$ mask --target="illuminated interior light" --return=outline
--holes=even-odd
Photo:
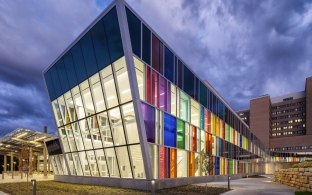
[[[16,137],[16,138],[20,138],[25,136],[29,133],[25,132],[17,136]]]

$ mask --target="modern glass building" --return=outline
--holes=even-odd
[[[56,180],[80,183],[108,185],[144,189],[149,189],[152,183],[161,188],[211,180],[224,177],[228,174],[239,177],[248,174],[262,173],[264,168],[260,165],[266,155],[264,147],[257,137],[250,132],[247,126],[216,91],[205,81],[201,80],[165,42],[122,0],[117,0],[112,3],[61,55],[44,73],[46,83],[51,102],[60,139],[61,152],[50,154]],[[209,169],[203,161],[210,162]]]

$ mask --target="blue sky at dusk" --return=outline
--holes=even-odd
[[[240,0],[215,0],[211,1],[203,0],[194,1],[186,0],[127,0],[126,2],[148,23],[203,80],[208,80],[217,91],[221,94],[234,110],[241,110],[249,107],[249,99],[265,94],[276,96],[304,90],[305,78],[312,75],[312,1]],[[111,1],[101,0],[0,0],[0,136],[19,127],[41,130],[46,124],[51,131],[55,131],[55,127],[50,106],[48,95],[45,89],[42,73],[66,48],[105,8]]]

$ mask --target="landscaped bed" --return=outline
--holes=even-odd
[[[124,195],[122,194],[128,195],[133,194],[138,195],[142,194],[143,195],[150,194],[150,192],[135,190],[119,188],[100,186],[96,186],[76,184],[65,183],[53,181],[38,181],[37,184],[37,195],[68,195],[81,194],[85,195],[92,194],[113,194]],[[156,194],[177,194],[181,195],[184,194],[191,195],[204,194],[215,195],[223,193],[229,190],[225,188],[221,188],[192,185],[184,186],[174,188],[159,190]],[[24,182],[22,183],[8,183],[0,184],[0,191],[10,194],[15,195],[32,195],[32,187],[30,181],[28,184]]]

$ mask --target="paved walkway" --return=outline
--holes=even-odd
[[[27,178],[25,174],[24,174],[22,179],[20,174],[18,174],[14,175],[14,177],[12,180],[12,175],[10,174],[4,174],[4,178],[3,179],[2,174],[0,174],[0,184],[3,183],[10,183],[23,182],[27,182]],[[28,177],[28,180],[30,183],[31,179],[36,179],[38,181],[44,181],[53,180],[54,178],[54,176],[49,174],[47,178],[44,178],[43,174],[33,174],[33,175]],[[0,194],[1,195],[1,192]]]
[[[295,190],[296,189],[291,187],[284,185],[278,183],[272,182],[272,175],[264,175],[264,177],[262,178],[247,178],[241,179],[231,180],[230,184],[232,184],[230,186],[232,190],[225,193],[222,195],[294,195]],[[210,182],[209,181],[208,186],[219,187],[223,187],[227,188],[228,183],[226,182]],[[205,184],[198,184],[201,185],[207,185]]]

